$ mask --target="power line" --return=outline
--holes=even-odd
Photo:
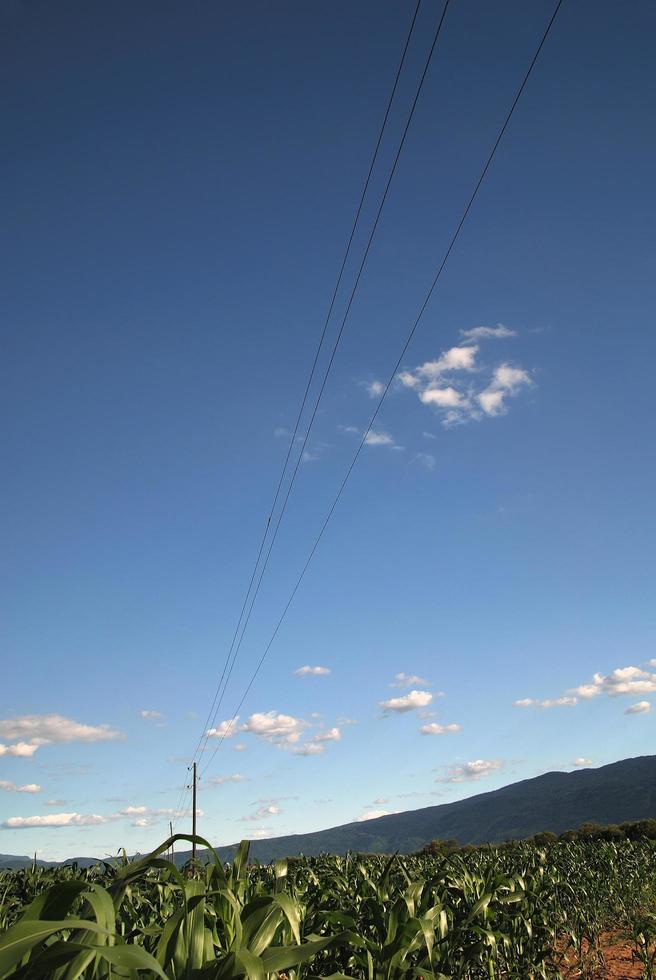
[[[203,740],[203,734],[208,727],[225,674],[238,634],[270,528],[272,517],[276,507],[309,393],[343,276],[374,168],[376,163],[384,134],[422,1],[418,0],[405,42],[403,50],[369,167],[335,285],[298,413],[265,527],[247,590],[213,701],[194,753],[194,757],[198,754]]]
[[[238,619],[209,712],[192,757],[193,760],[200,753],[204,734],[209,728],[213,712],[221,706],[217,702],[240,629],[271,525],[271,521],[274,514],[296,439],[315,373],[353,242],[382,142],[420,9],[422,0],[417,0],[414,12],[406,38],[375,146],[341,263],[333,292],[298,413],[272,503],[262,536],[256,558]],[[291,479],[293,484],[297,470]],[[302,458],[303,448],[298,457]],[[307,441],[307,432],[303,446]],[[180,810],[180,801],[176,809]],[[289,491],[285,503],[289,496]]]
[[[290,607],[340,499],[385,399],[414,336],[468,216],[518,104],[564,0],[558,1],[548,23],[482,170],[420,308],[363,436],[322,525],[280,617],[231,719],[203,770],[206,772],[225,739],[230,733],[235,720],[265,660]]]
[[[416,108],[443,25],[450,0],[445,1],[424,67],[392,166],[356,277],[324,375],[281,509],[278,515],[274,530],[247,613],[241,628],[241,634],[234,648],[222,691],[214,706],[211,724],[206,727],[203,750],[206,746],[209,738],[208,732],[216,719],[242,643],[278,533],[316,416],[354,300],[380,220]]]

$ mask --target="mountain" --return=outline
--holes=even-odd
[[[350,850],[363,852],[406,853],[417,850],[433,838],[454,839],[461,843],[499,842],[512,838],[525,838],[545,829],[558,833],[589,821],[604,824],[619,823],[656,817],[656,756],[645,756],[618,762],[595,769],[584,769],[571,772],[551,772],[459,801],[347,824],[326,830],[251,842],[251,856],[261,861],[300,854],[315,855],[323,852],[340,853]],[[234,852],[236,845],[217,848],[219,855],[228,861]],[[31,862],[29,858],[23,859],[0,855],[0,867],[6,867],[5,860]],[[176,862],[181,864],[190,857],[190,851],[176,853]],[[90,859],[78,858],[79,864],[88,864]]]

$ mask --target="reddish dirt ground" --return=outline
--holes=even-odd
[[[568,967],[566,962],[561,968],[563,977],[567,980],[576,980],[584,975],[587,980],[640,980],[643,974],[641,964],[632,958],[632,946],[620,937],[610,934],[602,938],[605,967],[582,974],[575,962],[575,958],[572,954],[568,958],[571,965]]]

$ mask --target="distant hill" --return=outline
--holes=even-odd
[[[525,838],[544,830],[560,833],[589,821],[604,824],[618,823],[656,817],[656,756],[645,756],[618,762],[595,769],[583,769],[568,773],[552,772],[460,801],[405,812],[310,833],[253,841],[251,847],[251,856],[262,861],[301,854],[340,853],[350,850],[363,852],[406,853],[420,849],[428,841],[438,838],[457,840],[460,844],[492,842]],[[0,855],[0,867],[24,866],[31,863],[31,859]],[[216,848],[223,859],[229,860],[237,845]],[[182,863],[190,857],[190,851],[176,853],[176,863]],[[82,866],[94,862],[89,858],[76,858]]]

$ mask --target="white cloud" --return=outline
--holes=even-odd
[[[419,397],[423,404],[434,405],[444,408],[460,408],[467,407],[469,403],[468,399],[454,388],[450,386],[446,387],[430,387],[421,392]]]
[[[373,804],[379,806],[387,804],[390,800],[387,798],[379,797],[373,800]]]
[[[378,380],[374,380],[370,382],[363,382],[365,389],[366,387],[367,392],[371,398],[379,398],[385,390],[385,386],[384,382]]]
[[[394,680],[390,686],[398,688],[411,687],[418,685],[427,686],[431,686],[431,682],[417,675],[400,672],[394,675]]]
[[[445,725],[443,725],[433,722],[420,727],[419,732],[423,735],[445,735],[460,732],[463,728],[458,724],[452,723]]]
[[[427,470],[431,472],[435,470],[437,463],[436,457],[432,453],[418,452],[412,457],[411,463],[417,463],[424,467]]]
[[[221,721],[218,726],[207,730],[207,734],[208,738],[217,738],[221,740],[232,737],[240,730],[238,727],[239,716],[235,716],[234,718]]]
[[[477,395],[479,404],[485,413],[491,417],[505,413],[506,409],[505,398],[509,396],[514,397],[522,387],[533,384],[529,374],[521,368],[515,368],[505,363],[495,368],[492,380],[488,387]]]
[[[479,759],[459,765],[450,766],[445,776],[436,778],[436,782],[453,783],[457,783],[480,780],[501,769],[503,764],[501,760],[487,760]]]
[[[41,787],[37,784],[34,783],[18,786],[13,782],[5,780],[0,780],[0,790],[8,792],[33,793],[37,793],[41,792]]]
[[[592,760],[584,757],[578,757],[573,760],[572,765],[576,767],[587,767],[593,765]]]
[[[301,676],[326,676],[331,673],[331,669],[323,666],[315,666],[305,665],[294,670],[294,675]]]
[[[313,737],[312,742],[319,743],[331,741],[341,741],[341,729],[337,727],[332,727],[331,729],[317,734]]]
[[[308,727],[308,723],[302,719],[273,711],[262,713],[254,713],[239,730],[243,732],[249,732],[273,744],[282,745],[288,745],[298,742],[304,730]]]
[[[260,807],[255,811],[252,814],[241,817],[241,821],[256,821],[270,818],[270,817],[279,815],[282,811],[280,807],[275,804],[271,804],[269,805]]]
[[[154,720],[163,718],[162,713],[156,710],[142,709],[139,713],[141,718],[148,720]]]
[[[235,751],[240,752],[245,751],[247,747],[245,743],[235,743],[232,747]]]
[[[391,811],[389,811],[382,809],[373,809],[375,810],[370,810],[355,818],[353,822],[363,822],[385,816],[390,815]]]
[[[117,739],[124,737],[122,733],[105,724],[94,726],[80,723],[57,714],[29,715],[0,721],[0,738],[18,741],[16,746],[3,746],[4,750],[1,754],[30,755],[36,750],[26,751],[18,751],[19,746],[27,745],[38,747],[43,745],[76,741],[93,742]]]
[[[420,708],[426,707],[433,699],[433,694],[427,691],[413,690],[407,694],[399,697],[384,700],[379,702],[380,707],[386,712],[406,712]]]
[[[208,786],[221,786],[228,783],[237,783],[246,781],[247,777],[239,772],[231,775],[217,776],[211,778],[208,782]]]
[[[535,707],[543,709],[547,709],[557,707],[574,707],[577,703],[577,698],[573,696],[563,696],[558,698],[546,699],[523,698],[513,702],[513,706],[518,707]]]
[[[7,829],[17,829],[45,827],[50,828],[90,826],[107,823],[107,818],[97,814],[83,814],[72,812],[23,817],[19,816],[7,818],[1,825]]]
[[[516,336],[516,332],[501,324],[496,327],[479,326],[466,330],[460,330],[460,335],[469,340],[496,339],[501,339]]]
[[[478,362],[478,344],[469,343],[453,347],[442,353],[438,359],[424,362],[411,370],[406,369],[396,376],[401,386],[414,391],[423,404],[431,407],[441,414],[443,425],[447,428],[475,420],[504,414],[507,409],[507,399],[518,394],[522,388],[532,384],[529,374],[523,369],[504,362],[493,367]],[[460,333],[468,340],[509,337],[515,333],[500,324],[497,328],[477,327]]]
[[[6,755],[20,757],[30,757],[36,752],[40,745],[36,743],[17,742],[13,744],[7,745],[0,743],[0,756]]]
[[[308,742],[295,746],[292,750],[294,754],[302,756],[313,756],[323,754],[325,750],[325,745],[314,742]]]
[[[643,714],[650,713],[652,709],[650,701],[642,700],[630,706],[625,710],[625,714]]]
[[[475,359],[478,351],[478,345],[467,345],[465,346],[455,346],[443,353],[438,360],[425,362],[416,368],[415,374],[423,378],[435,380],[445,373],[456,371],[465,371],[470,372],[476,369]]]
[[[365,444],[371,446],[389,446],[391,447],[395,445],[394,440],[388,433],[381,431],[377,431],[373,430],[368,431],[365,437]]]

